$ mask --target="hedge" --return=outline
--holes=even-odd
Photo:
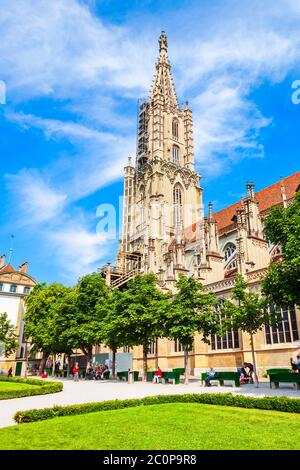
[[[208,394],[203,394],[164,395],[156,396],[152,396],[139,399],[115,400],[67,406],[54,406],[53,408],[37,409],[17,412],[14,417],[15,422],[20,423],[25,423],[39,421],[57,417],[77,415],[95,412],[120,409],[132,407],[174,403],[198,403],[256,409],[271,410],[294,413],[300,413],[300,399],[296,399],[285,397],[270,397],[256,398],[228,393],[224,394]]]
[[[28,379],[17,377],[6,377],[0,376],[0,382],[10,382],[26,384],[30,385],[34,385],[35,387],[30,388],[22,390],[6,391],[0,391],[0,400],[16,398],[54,393],[60,392],[63,388],[63,384],[60,382],[45,382],[41,380],[35,379]]]

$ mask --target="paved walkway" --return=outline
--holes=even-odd
[[[6,400],[0,400],[0,427],[6,427],[14,424],[13,417],[15,412],[28,409],[52,407],[54,405],[67,405],[101,401],[113,399],[140,398],[153,395],[194,393],[227,393],[240,394],[254,397],[267,396],[287,396],[295,398],[300,398],[300,392],[293,389],[292,385],[283,385],[278,389],[274,390],[269,388],[269,383],[263,383],[257,388],[253,385],[245,385],[241,387],[222,386],[224,387],[213,386],[209,388],[202,387],[199,380],[190,380],[189,385],[154,384],[150,383],[136,382],[130,385],[126,382],[108,381],[82,381],[75,383],[70,380],[62,380],[64,384],[64,388],[62,392],[47,395],[28,397]]]

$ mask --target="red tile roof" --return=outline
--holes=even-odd
[[[281,183],[280,181],[256,193],[255,194],[257,201],[258,199],[260,212],[262,213],[266,211],[273,206],[282,203],[281,192]],[[240,202],[238,202],[214,214],[216,219],[219,230],[223,229],[231,225],[233,216],[236,214],[236,211],[240,204]],[[292,199],[300,186],[300,171],[282,180],[284,185],[287,200]]]
[[[15,272],[15,270],[12,265],[9,264],[4,266],[0,269],[0,274],[5,273],[10,273]]]

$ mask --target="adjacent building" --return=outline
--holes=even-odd
[[[0,313],[6,313],[9,319],[16,328],[16,332],[18,336],[19,346],[16,352],[7,358],[0,354],[0,368],[6,371],[13,366],[13,374],[18,376],[25,373],[27,350],[27,345],[23,336],[24,325],[23,318],[25,310],[25,299],[28,295],[36,283],[35,279],[27,273],[28,266],[27,262],[23,263],[16,271],[10,263],[6,263],[6,258],[4,254],[0,259]]]

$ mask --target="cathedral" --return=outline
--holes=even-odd
[[[139,102],[138,113],[137,148],[135,162],[130,157],[124,171],[124,189],[122,233],[115,267],[107,266],[104,271],[106,282],[114,288],[123,286],[138,273],[156,273],[161,290],[175,292],[175,285],[180,273],[195,277],[206,286],[208,291],[216,293],[220,301],[229,297],[238,272],[245,277],[253,290],[259,290],[261,281],[271,261],[281,257],[281,247],[271,245],[265,237],[263,220],[271,206],[279,204],[286,207],[300,188],[300,171],[256,193],[254,183],[246,183],[246,197],[219,212],[214,212],[212,204],[208,205],[207,216],[204,215],[203,194],[200,175],[195,172],[193,134],[193,116],[187,101],[183,108],[179,105],[171,73],[166,33],[162,32],[159,41],[159,55],[156,67],[156,74],[148,100]],[[289,367],[290,359],[299,353],[300,312],[294,306],[281,308],[282,321],[276,329],[267,325],[255,336],[255,348],[259,375],[263,376],[267,368],[282,366]],[[194,347],[190,354],[189,363],[191,374],[197,375],[211,366],[220,370],[235,370],[245,362],[252,362],[249,337],[240,331],[231,331],[220,337],[212,337],[210,346],[202,342],[199,335],[195,336]],[[149,366],[169,369],[183,366],[183,349],[180,343],[163,339],[159,339],[150,346]],[[133,349],[133,369],[142,369],[142,349],[137,347]]]

